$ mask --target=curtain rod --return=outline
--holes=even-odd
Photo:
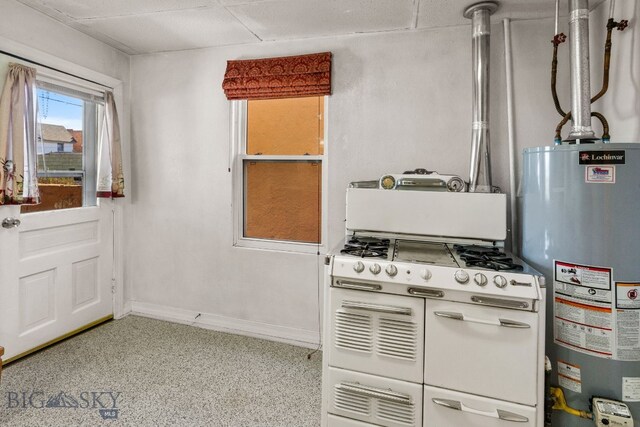
[[[0,53],[16,59],[17,59],[36,65],[58,72],[78,79],[98,85],[108,89],[113,90],[113,88],[109,86],[103,84],[90,79],[85,78],[44,64],[40,63],[18,55],[2,50],[0,50]]]

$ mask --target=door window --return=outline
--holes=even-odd
[[[38,182],[41,199],[41,203],[37,205],[23,205],[20,212],[25,213],[65,209],[96,205],[96,152],[99,117],[102,113],[103,101],[101,94],[88,93],[75,89],[39,81],[37,91],[38,114],[37,163]]]

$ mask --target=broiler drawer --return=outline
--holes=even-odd
[[[329,365],[383,376],[387,376],[417,383],[423,383],[424,327],[424,299],[418,298],[332,288],[330,288],[330,343],[331,349],[327,352]]]
[[[459,392],[428,386],[424,386],[424,422],[423,427],[536,427],[536,408]]]
[[[394,427],[417,427],[422,425],[423,385],[330,367],[326,386],[329,392],[328,413],[381,426]],[[329,417],[329,425],[334,426]]]
[[[367,423],[351,419],[333,415],[329,413],[328,418],[328,427],[367,427],[371,425]]]

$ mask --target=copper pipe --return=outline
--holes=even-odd
[[[554,47],[552,63],[551,84],[551,90],[554,103],[556,109],[561,116],[565,116],[566,113],[562,109],[558,98],[556,86],[557,78],[557,69],[558,61],[557,57],[558,49],[558,45],[566,41],[566,36],[563,32],[555,35],[552,41]]]
[[[569,110],[569,112],[565,114],[563,118],[556,128],[555,141],[556,144],[561,144],[562,140],[561,133],[562,128],[571,118],[571,113]]]
[[[603,64],[603,78],[601,90],[596,95],[591,98],[590,102],[592,103],[601,98],[607,92],[609,83],[610,67],[612,43],[612,30],[616,27],[619,31],[623,31],[628,25],[628,20],[623,20],[616,22],[610,17],[607,23],[607,35],[605,43],[605,48]],[[555,143],[560,144],[562,140],[561,133],[562,128],[571,118],[571,111],[565,113],[560,106],[556,89],[557,63],[557,46],[566,40],[564,34],[560,34],[555,36],[552,42],[554,45],[554,51],[552,63],[552,71],[551,88],[555,107],[558,112],[563,118],[556,128]],[[603,127],[603,140],[610,140],[608,120],[601,114],[596,112],[591,114],[592,117],[598,118]]]
[[[603,130],[602,141],[607,143],[610,139],[609,130],[609,126],[608,122],[602,113],[594,112],[592,111],[592,117],[596,117],[601,122]]]
[[[602,87],[600,91],[596,95],[591,98],[591,104],[597,100],[603,96],[608,90],[611,53],[612,42],[611,41],[612,30],[615,26],[612,18],[609,18],[607,25],[607,35],[605,44],[604,59],[603,63],[604,65]]]
[[[616,28],[620,31],[623,31],[628,25],[628,20],[622,20],[619,22],[615,22],[612,17],[608,19],[607,26],[607,35],[605,45],[603,78],[602,88],[595,96],[591,98],[591,104],[600,98],[606,93],[608,89],[610,68],[611,52],[612,45],[611,38],[613,29]]]

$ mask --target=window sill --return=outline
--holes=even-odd
[[[235,240],[233,247],[262,250],[285,252],[304,254],[323,254],[326,250],[325,246],[322,244],[297,242],[275,241],[261,239],[239,238]]]

